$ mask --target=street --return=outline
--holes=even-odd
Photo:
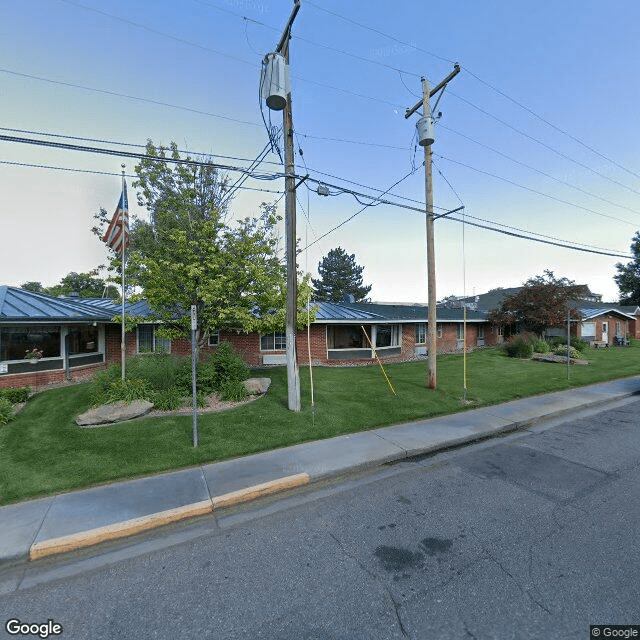
[[[111,639],[116,638],[159,638],[371,640],[392,639],[587,639],[590,624],[640,625],[640,548],[636,541],[640,523],[640,400],[630,399],[599,413],[534,426],[525,431],[316,485],[133,538],[11,569],[0,575],[1,632],[7,637],[26,637],[7,630],[7,620],[18,620],[31,637]],[[47,625],[39,636],[30,625]]]

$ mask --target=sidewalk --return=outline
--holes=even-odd
[[[0,568],[130,535],[185,518],[211,513],[221,508],[334,476],[439,450],[529,426],[540,420],[590,408],[601,407],[640,392],[640,376],[627,378],[510,402],[481,409],[302,444],[250,456],[129,481],[117,482],[88,489],[0,507]]]

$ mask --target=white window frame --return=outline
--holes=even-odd
[[[219,329],[215,329],[209,333],[207,345],[210,347],[218,346],[220,342],[220,331]]]
[[[159,348],[163,348],[166,353],[171,353],[171,339],[161,338],[157,336],[158,325],[154,323],[141,323],[136,328],[136,352],[142,355],[150,353],[156,353]],[[139,331],[141,326],[147,327],[151,328],[152,343],[150,351],[140,351],[140,333]]]
[[[263,352],[282,351],[286,350],[286,332],[275,331],[270,333],[260,335],[260,351]],[[263,348],[263,338],[267,338],[269,337],[273,337],[273,348]],[[276,346],[276,344],[279,344],[283,346]]]
[[[426,344],[426,339],[427,327],[426,323],[417,323],[415,326],[415,344]]]

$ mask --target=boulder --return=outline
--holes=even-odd
[[[118,402],[91,409],[76,418],[76,423],[80,426],[89,426],[107,424],[128,420],[145,415],[150,412],[153,407],[153,403],[143,400],[137,400],[130,403],[122,402]]]
[[[270,386],[271,382],[271,378],[251,378],[244,381],[244,383],[248,393],[251,395],[260,395],[265,394],[268,390]]]

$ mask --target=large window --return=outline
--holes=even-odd
[[[399,325],[377,325],[376,329],[375,342],[376,348],[394,347],[399,345]]]
[[[595,341],[596,337],[596,322],[583,322],[581,328],[581,338],[586,341]]]
[[[415,324],[415,344],[426,344],[426,323]]]
[[[363,332],[363,327],[359,325],[329,325],[327,332],[327,343],[328,349],[333,350],[343,349],[347,350],[352,349],[370,349],[372,344],[377,349],[388,347],[395,347],[400,346],[400,325],[385,325],[365,326]]]
[[[94,353],[98,351],[99,341],[99,331],[97,327],[89,326],[83,326],[81,327],[70,327],[67,334],[69,355],[90,353]]]
[[[263,351],[267,351],[286,350],[286,332],[274,332],[269,334],[261,335],[260,342],[260,349]]]
[[[169,353],[171,348],[171,341],[156,334],[159,326],[151,324],[141,324],[137,326],[138,348],[138,353],[145,353],[164,352]]]
[[[327,333],[328,349],[353,349],[370,348],[369,342],[365,336],[362,329],[359,325],[329,325]],[[371,331],[370,327],[366,327],[367,336],[371,341]]]
[[[4,361],[19,360],[25,359],[26,352],[35,349],[42,351],[44,357],[61,357],[60,326],[46,327],[36,325],[34,326],[26,326],[4,327],[0,328],[0,360]]]

